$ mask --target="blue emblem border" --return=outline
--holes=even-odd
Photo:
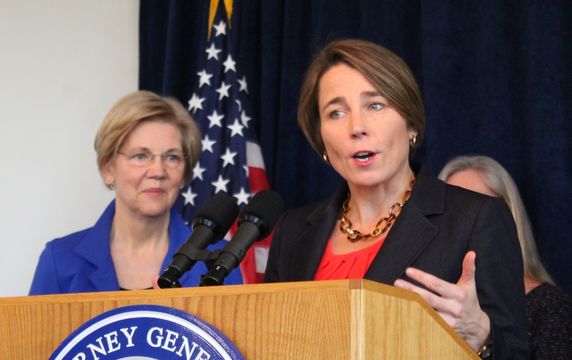
[[[224,360],[242,360],[244,358],[240,352],[232,342],[219,330],[205,321],[199,318],[181,310],[165,306],[155,305],[131,305],[109,310],[89,320],[76,329],[65,339],[61,343],[51,356],[49,360],[63,360],[68,355],[70,351],[74,350],[74,346],[89,336],[93,332],[110,325],[116,322],[131,319],[140,319],[144,318],[157,319],[169,322],[186,329],[191,332],[196,334],[211,345],[221,356]]]

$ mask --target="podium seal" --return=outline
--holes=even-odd
[[[176,359],[193,360],[214,360],[223,359],[227,360],[244,359],[234,344],[229,341],[219,330],[198,318],[177,309],[162,306],[150,305],[134,305],[115,309],[104,313],[90,320],[81,326],[65,339],[49,358],[55,360],[160,360]]]

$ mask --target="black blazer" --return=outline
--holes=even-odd
[[[410,200],[405,204],[400,215],[389,232],[386,239],[367,272],[364,278],[392,285],[397,278],[406,278],[405,269],[410,266],[421,269],[449,282],[456,283],[461,275],[463,258],[469,249],[476,251],[476,284],[480,305],[490,318],[495,359],[528,359],[528,351],[523,280],[523,266],[520,249],[512,216],[506,204],[501,200],[448,185],[422,171],[418,175]],[[331,234],[334,229],[342,203],[348,193],[347,185],[343,187],[326,201],[287,211],[282,217],[277,227],[271,246],[265,277],[265,282],[280,282],[313,280]]]

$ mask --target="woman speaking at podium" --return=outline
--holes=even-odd
[[[408,66],[394,53],[373,43],[357,40],[333,41],[320,51],[310,66],[302,86],[298,111],[298,121],[305,135],[316,152],[341,175],[346,182],[329,200],[286,212],[277,227],[270,250],[265,278],[266,282],[366,278],[419,293],[480,356],[498,359],[528,358],[528,350],[522,276],[522,260],[511,214],[503,201],[447,185],[423,171],[415,171],[410,161],[412,153],[421,143],[425,126],[425,113],[419,88]]]
[[[178,101],[160,96],[148,91],[138,91],[123,97],[111,109],[102,123],[95,138],[95,146],[99,171],[106,186],[115,191],[115,199],[110,203],[94,226],[88,229],[48,242],[40,258],[29,294],[45,294],[142,289],[152,288],[155,276],[166,268],[175,252],[189,236],[190,230],[176,211],[172,207],[182,187],[191,180],[193,168],[198,159],[201,148],[201,137],[197,125]],[[196,286],[206,269],[201,262],[178,279],[182,286]],[[226,283],[242,283],[239,271],[234,271],[226,279]]]

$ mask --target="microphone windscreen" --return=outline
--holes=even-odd
[[[193,229],[197,221],[203,221],[206,219],[212,222],[216,225],[213,230],[217,239],[224,236],[238,215],[239,209],[235,198],[223,192],[219,192],[212,197],[212,198],[208,200],[198,212],[193,223]]]
[[[268,235],[275,225],[284,210],[284,205],[280,196],[275,192],[271,190],[264,190],[255,194],[251,201],[246,206],[243,210],[242,213],[241,219],[252,217],[256,217],[260,222],[260,232],[261,230],[260,238],[263,238]]]

